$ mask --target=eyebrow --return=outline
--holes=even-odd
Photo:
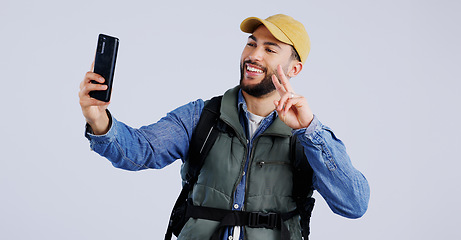
[[[263,45],[266,45],[273,46],[277,47],[281,49],[281,48],[277,43],[271,42],[264,42]],[[251,35],[250,34],[249,39],[251,39],[257,42],[257,38],[253,35]]]

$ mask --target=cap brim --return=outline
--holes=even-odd
[[[272,23],[262,19],[255,17],[249,17],[242,21],[240,28],[243,32],[249,33],[253,33],[260,25],[264,25],[271,33],[276,39],[284,43],[291,45],[294,45],[291,41],[277,26]]]

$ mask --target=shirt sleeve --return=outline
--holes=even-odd
[[[352,163],[346,151],[345,146],[341,140],[336,137],[331,129],[322,124],[315,115],[312,123],[306,128],[295,131],[303,146],[307,158],[314,172],[313,177],[313,186],[322,196],[326,201],[332,211],[342,216],[349,218],[359,218],[365,213],[368,207],[370,192],[368,182],[362,173],[353,167]]]
[[[170,112],[156,123],[138,128],[133,128],[119,121],[109,113],[111,124],[109,131],[103,135],[94,135],[87,124],[85,136],[90,142],[91,149],[109,160],[115,167],[133,171],[141,170],[150,168],[159,169],[164,167],[179,159],[186,159],[188,152],[190,139],[200,117],[204,104],[203,100],[200,99],[182,106]]]

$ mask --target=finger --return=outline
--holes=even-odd
[[[278,111],[279,101],[275,100],[273,102],[276,108],[277,113]]]
[[[277,72],[281,81],[281,82],[284,87],[286,91],[290,92],[294,92],[292,88],[290,83],[289,83],[288,79],[285,74],[283,70],[281,65],[278,65],[277,68]]]
[[[89,81],[93,80],[99,83],[104,83],[105,81],[105,79],[100,75],[96,73],[90,71],[86,73],[85,78],[86,82],[91,82]]]
[[[275,110],[280,114],[282,113],[284,105],[283,102],[275,100],[274,103],[276,108]]]
[[[99,75],[91,72],[87,72],[84,77],[84,78],[81,82],[79,86],[81,91],[88,84],[92,83],[93,80],[97,82],[102,83],[105,81],[104,78],[103,78]]]
[[[276,89],[280,96],[283,96],[284,95],[286,91],[283,86],[279,81],[276,75],[274,75],[276,74],[272,75],[272,81],[274,85],[276,88]]]
[[[89,101],[89,103],[93,106],[103,106],[111,104],[109,103],[111,102],[106,102],[98,100],[99,99],[91,98]]]
[[[95,64],[94,60],[91,65],[90,70],[92,72],[94,72],[94,62]]]
[[[289,100],[289,96],[290,94],[288,93],[284,93],[286,94],[281,95],[277,109],[278,111],[282,111],[285,107],[286,108],[287,101]]]
[[[90,106],[93,105],[97,105],[97,106],[101,105],[105,105],[107,102],[102,101],[94,98],[90,96],[90,92],[93,91],[99,91],[97,90],[93,90],[85,88],[83,90],[78,93],[79,98],[82,105]]]
[[[284,105],[284,101],[282,97],[283,95],[282,93],[281,97],[277,102],[276,110],[279,111],[281,111],[282,110]]]
[[[98,90],[105,90],[107,89],[107,85],[105,84],[101,84],[93,82],[90,79],[89,81],[85,81],[83,82],[83,86],[82,90],[83,88],[92,89],[89,91]]]
[[[86,107],[97,106],[95,107],[107,106],[111,103],[110,102],[106,102],[98,100],[93,98],[88,98],[90,99],[82,100],[81,99],[80,104],[82,107]]]
[[[286,103],[285,105],[284,112],[285,114],[293,107],[297,108],[297,103],[299,102],[300,98],[298,97],[294,98],[289,98]]]
[[[86,83],[88,84],[84,84],[83,88],[80,91],[80,97],[89,97],[89,92],[94,91],[102,91],[107,90],[108,86],[106,85],[100,84]]]
[[[282,120],[283,121],[284,114],[283,113],[283,108],[280,110],[279,111],[279,106],[282,106],[283,107],[283,103],[282,105],[279,101],[275,100],[274,101],[274,105],[276,106],[276,110],[279,116]]]
[[[107,90],[108,86],[103,84],[97,84],[89,83],[86,87],[86,91],[90,92],[91,91],[102,91]]]
[[[291,107],[292,105],[292,101],[291,99],[287,99],[286,104],[285,102],[284,114],[286,114]]]

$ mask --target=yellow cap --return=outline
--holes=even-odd
[[[297,52],[300,57],[302,63],[304,63],[309,53],[310,49],[310,40],[308,35],[302,23],[289,16],[282,14],[278,14],[269,17],[264,20],[256,17],[251,17],[247,18],[241,23],[240,28],[243,32],[252,33],[262,24],[270,31],[275,38],[282,42],[287,44],[292,45]]]

